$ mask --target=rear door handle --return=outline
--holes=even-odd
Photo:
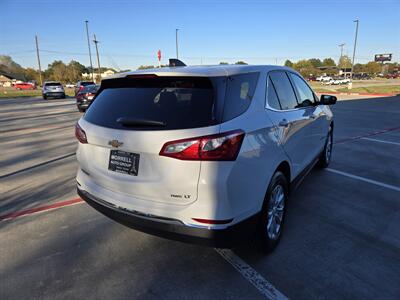
[[[280,121],[278,125],[284,127],[288,127],[289,126],[289,122],[285,119],[284,119]]]

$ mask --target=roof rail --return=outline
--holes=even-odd
[[[169,67],[181,67],[186,66],[186,64],[182,62],[182,61],[178,59],[170,58],[169,61]]]

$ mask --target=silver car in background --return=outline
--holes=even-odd
[[[43,99],[46,99],[51,97],[54,98],[64,98],[66,97],[64,88],[60,82],[54,81],[45,81],[42,88],[42,93]]]

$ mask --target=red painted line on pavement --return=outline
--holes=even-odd
[[[389,132],[393,131],[400,130],[400,127],[394,127],[396,128],[391,128],[378,131],[370,133],[363,135],[347,138],[336,141],[334,144],[338,144],[343,143],[350,141],[357,140],[366,137],[373,136]]]
[[[0,221],[14,219],[23,216],[30,215],[35,213],[47,211],[52,210],[58,208],[69,206],[79,203],[83,202],[84,201],[80,198],[76,198],[74,199],[58,202],[53,204],[42,206],[37,207],[25,210],[9,213],[4,215],[0,215]]]

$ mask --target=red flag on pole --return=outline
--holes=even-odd
[[[157,55],[159,62],[161,59],[161,50],[158,50]]]

